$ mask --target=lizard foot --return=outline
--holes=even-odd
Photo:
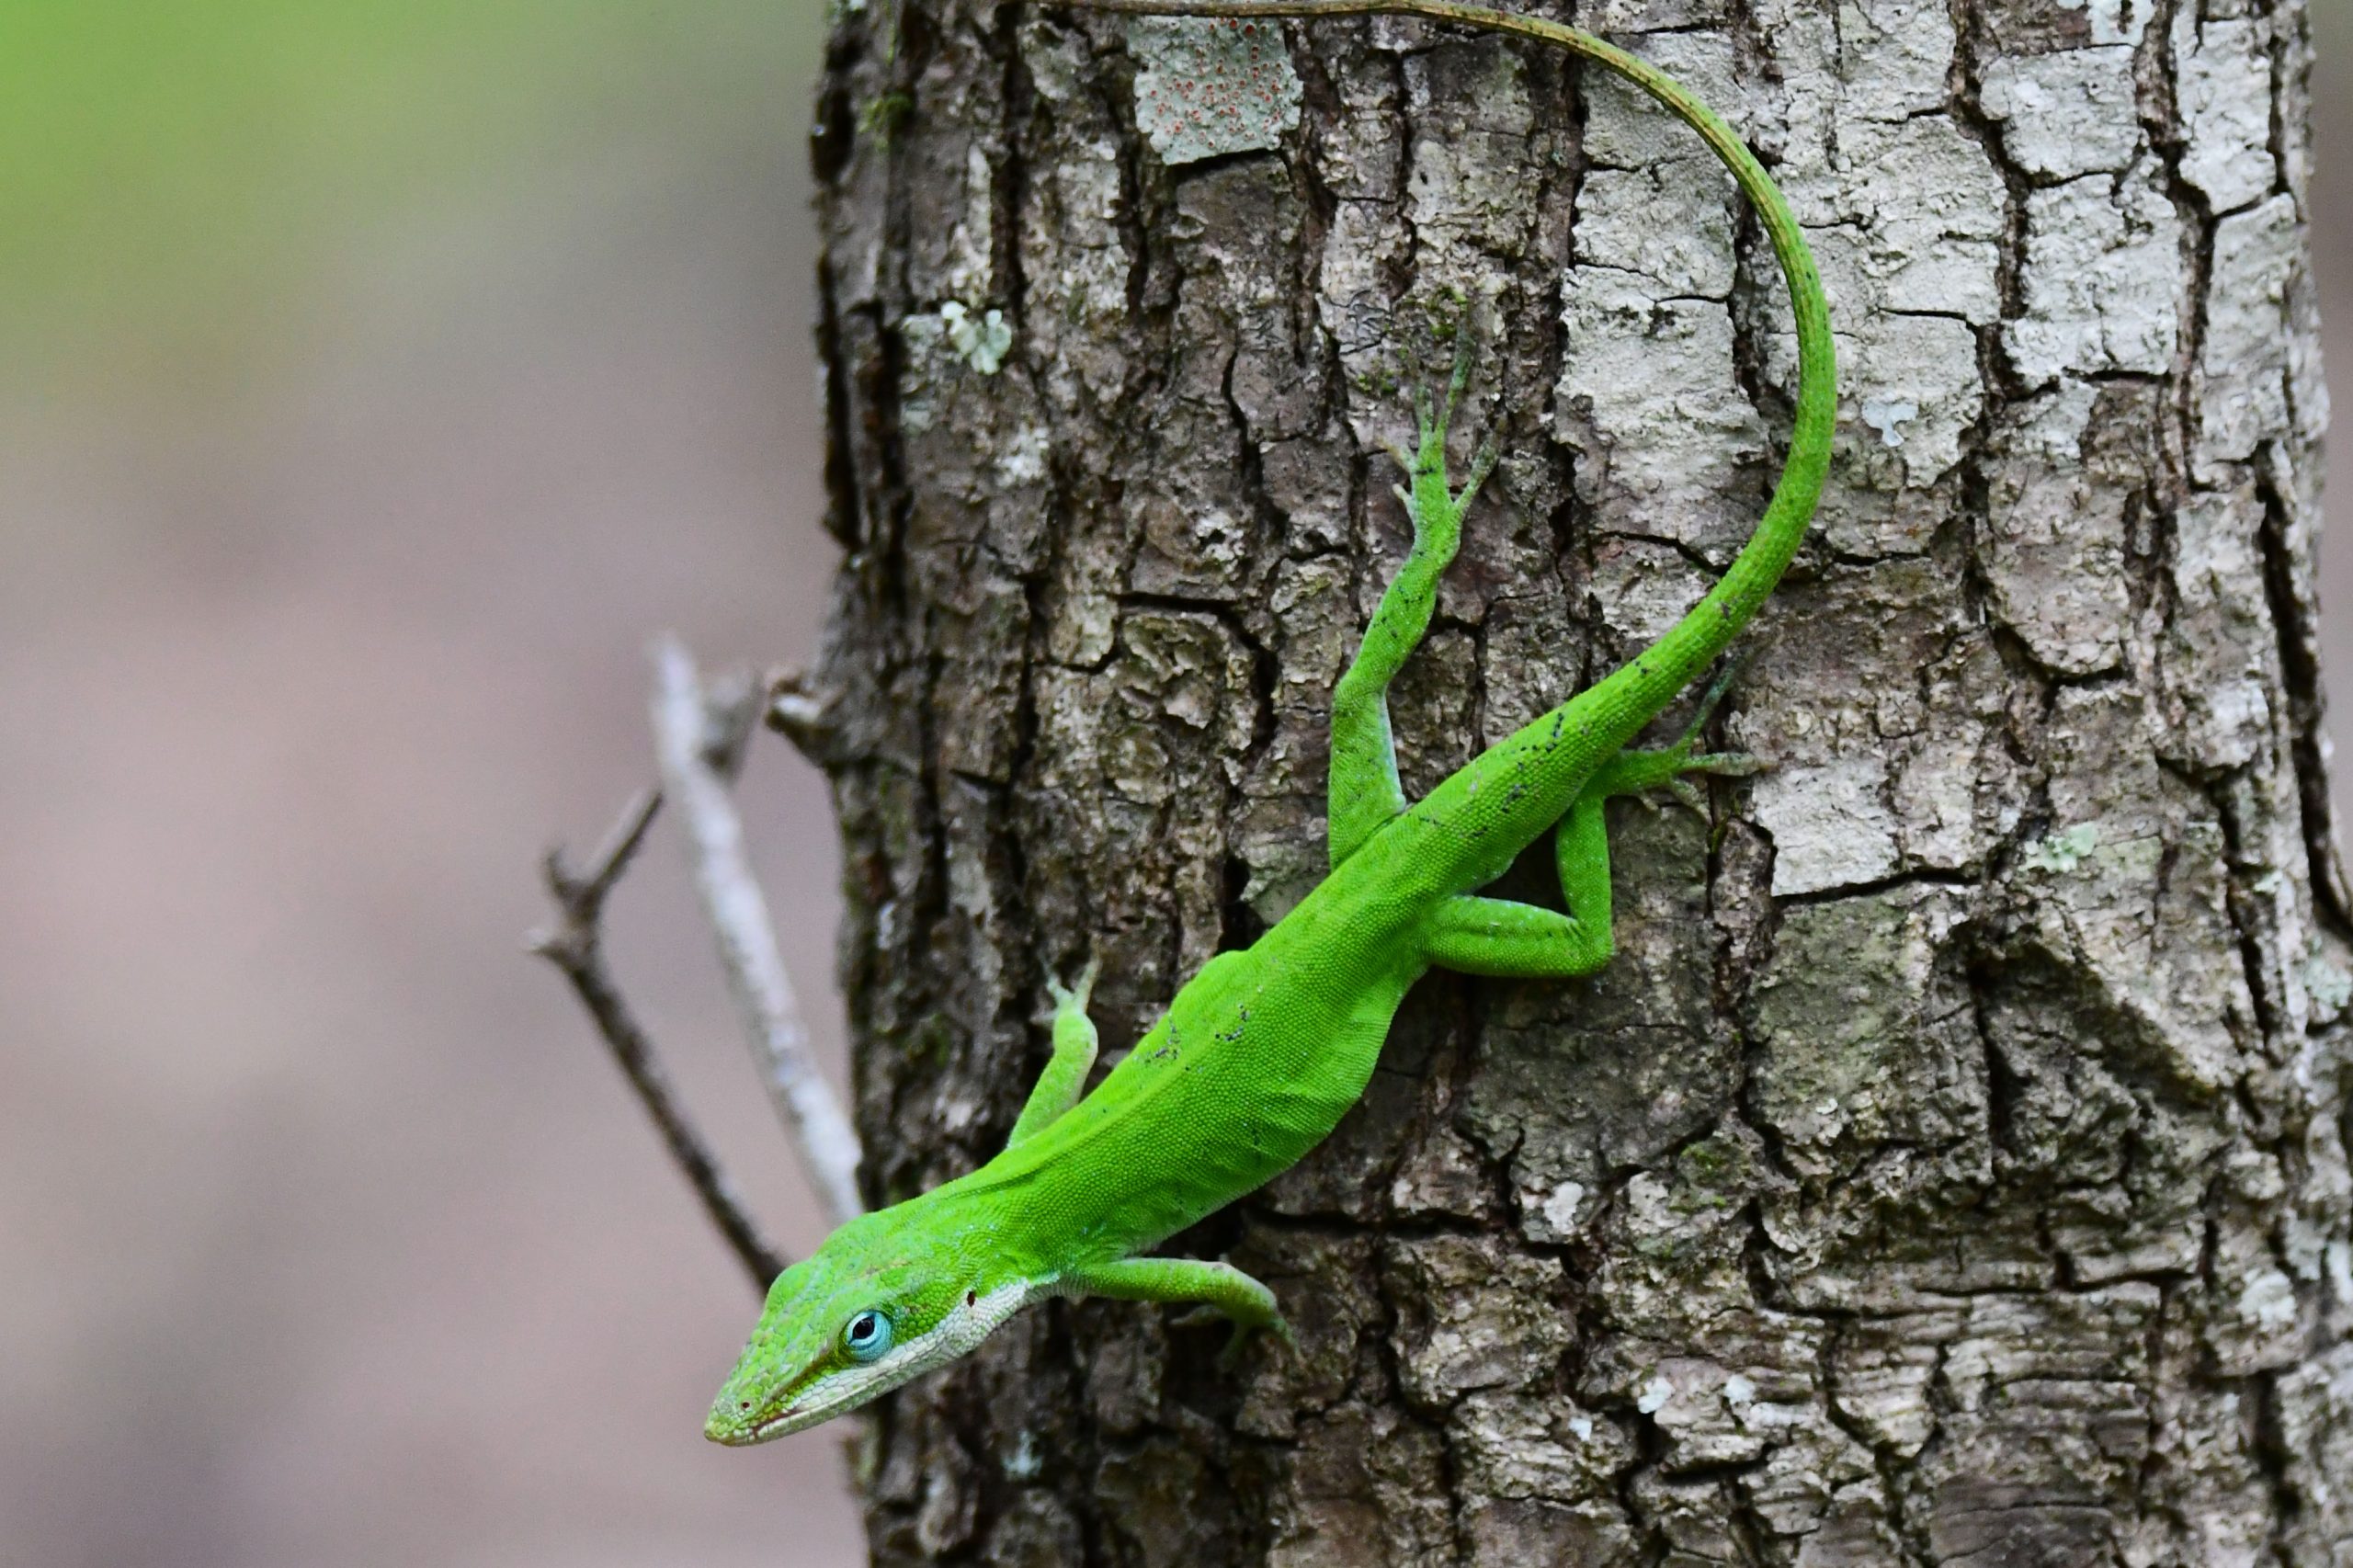
[[[1431,548],[1450,558],[1462,517],[1497,462],[1500,450],[1491,434],[1477,449],[1462,485],[1457,490],[1450,480],[1448,444],[1455,412],[1472,380],[1475,360],[1474,342],[1467,326],[1457,326],[1455,359],[1443,400],[1434,402],[1426,384],[1416,376],[1412,382],[1416,447],[1411,454],[1392,449],[1391,453],[1412,484],[1392,487],[1414,521],[1417,549]]]
[[[1090,958],[1075,982],[1066,987],[1058,978],[1050,974],[1046,979],[1046,988],[1058,1014],[1073,1012],[1085,1013],[1089,1006],[1093,987],[1099,974],[1100,960],[1099,955]]]
[[[1692,777],[1747,777],[1765,770],[1767,765],[1746,752],[1695,752],[1700,733],[1745,666],[1737,662],[1726,669],[1704,693],[1690,722],[1674,743],[1663,748],[1624,751],[1599,770],[1586,792],[1614,796],[1640,793],[1663,787],[1680,803],[1705,816],[1706,800],[1690,781]]]
[[[1229,1335],[1219,1352],[1218,1364],[1222,1372],[1231,1373],[1238,1368],[1251,1341],[1263,1332],[1286,1349],[1296,1350],[1297,1340],[1287,1320],[1279,1317],[1264,1324],[1228,1319],[1218,1309],[1205,1305],[1178,1318],[1171,1326],[1180,1328],[1209,1327],[1222,1321],[1230,1324]]]
[[[1203,1302],[1175,1319],[1170,1326],[1180,1329],[1206,1328],[1223,1323],[1232,1330],[1219,1355],[1221,1370],[1232,1371],[1240,1360],[1249,1342],[1262,1331],[1288,1349],[1296,1349],[1297,1339],[1287,1319],[1279,1313],[1244,1317],[1233,1316],[1218,1304]]]

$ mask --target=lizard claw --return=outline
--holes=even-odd
[[[1238,1321],[1233,1323],[1232,1332],[1219,1354],[1219,1366],[1222,1372],[1231,1373],[1238,1368],[1247,1346],[1256,1334],[1262,1329],[1287,1350],[1297,1350],[1297,1341],[1287,1320],[1279,1317],[1266,1324],[1254,1324]]]
[[[1058,1013],[1072,1010],[1085,1011],[1089,1003],[1093,987],[1099,974],[1100,959],[1092,955],[1074,983],[1067,987],[1055,976],[1049,974],[1045,983]]]
[[[1473,459],[1471,470],[1461,491],[1454,499],[1458,512],[1467,511],[1475,496],[1494,470],[1499,459],[1499,447],[1491,434],[1482,445]]]
[[[1711,753],[1678,756],[1674,775],[1665,783],[1677,801],[1705,819],[1711,814],[1704,793],[1692,781],[1691,775],[1725,778],[1750,777],[1763,771],[1766,765],[1746,753]]]
[[[1297,1339],[1287,1318],[1276,1313],[1263,1319],[1236,1317],[1213,1303],[1201,1302],[1169,1322],[1173,1329],[1194,1329],[1207,1327],[1222,1323],[1230,1324],[1232,1331],[1219,1357],[1222,1369],[1231,1370],[1254,1335],[1263,1331],[1287,1348],[1297,1349]]]
[[[1456,344],[1454,358],[1443,398],[1434,398],[1429,386],[1418,370],[1408,373],[1415,430],[1415,450],[1410,456],[1389,446],[1389,455],[1408,476],[1417,482],[1427,474],[1444,472],[1447,439],[1459,406],[1472,380],[1477,356],[1473,335],[1467,324],[1459,324],[1453,328]],[[1468,482],[1454,503],[1458,512],[1465,507],[1497,461],[1498,450],[1491,437],[1474,459]]]
[[[1730,661],[1702,696],[1693,716],[1677,743],[1677,746],[1688,747],[1705,726],[1732,687],[1745,672],[1749,660],[1745,654]]]
[[[1456,350],[1449,378],[1449,387],[1436,427],[1441,435],[1450,425],[1455,409],[1462,394],[1468,388],[1473,369],[1474,353],[1472,335],[1465,323],[1458,322],[1455,326]]]

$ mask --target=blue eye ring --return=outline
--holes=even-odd
[[[855,1313],[843,1329],[842,1340],[845,1349],[851,1358],[861,1362],[872,1362],[886,1354],[892,1346],[894,1335],[892,1320],[881,1310],[869,1308]]]

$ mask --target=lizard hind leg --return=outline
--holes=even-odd
[[[1589,975],[1606,965],[1614,950],[1610,871],[1604,812],[1607,796],[1588,792],[1578,799],[1557,831],[1556,861],[1569,911],[1565,914],[1526,903],[1475,896],[1454,897],[1438,908],[1426,937],[1426,949],[1431,963],[1461,972],[1497,978],[1564,980]]]
[[[1582,791],[1582,796],[1605,798],[1641,793],[1656,787],[1668,789],[1680,802],[1705,816],[1705,801],[1690,781],[1691,776],[1738,777],[1756,773],[1762,766],[1746,753],[1707,753],[1695,750],[1701,733],[1745,665],[1737,661],[1727,667],[1701,698],[1693,716],[1677,740],[1667,746],[1652,749],[1627,748],[1601,767]]]
[[[1738,674],[1736,665],[1713,683],[1678,740],[1662,749],[1620,751],[1588,781],[1556,830],[1555,862],[1568,914],[1492,898],[1456,897],[1438,908],[1426,941],[1431,962],[1459,971],[1499,978],[1568,979],[1591,974],[1605,966],[1614,952],[1612,878],[1605,813],[1608,799],[1665,786],[1705,814],[1689,775],[1744,775],[1756,770],[1756,761],[1743,754],[1697,753],[1698,737]]]
[[[1387,699],[1388,687],[1426,633],[1435,609],[1439,579],[1459,548],[1462,517],[1495,465],[1497,453],[1492,443],[1481,447],[1460,490],[1451,482],[1447,448],[1453,414],[1470,382],[1472,365],[1471,335],[1461,327],[1453,370],[1443,402],[1434,405],[1426,389],[1415,383],[1416,449],[1396,458],[1411,486],[1396,487],[1414,525],[1414,544],[1405,562],[1385,589],[1354,659],[1334,689],[1328,790],[1330,863],[1336,867],[1406,805],[1396,765]]]

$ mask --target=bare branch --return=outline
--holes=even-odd
[[[657,673],[653,710],[657,752],[666,795],[676,802],[687,836],[696,883],[718,941],[722,961],[767,1088],[832,1222],[839,1224],[864,1211],[855,1177],[861,1153],[854,1131],[813,1058],[804,1024],[779,952],[768,908],[747,863],[741,820],[722,775],[735,732],[756,722],[757,693],[735,705],[714,746],[710,706],[691,657],[676,640],[665,638],[654,649]]]
[[[707,1142],[686,1116],[650,1040],[613,981],[602,951],[601,915],[606,898],[637,851],[663,804],[660,791],[643,790],[623,813],[585,872],[573,871],[560,847],[550,852],[543,866],[547,885],[558,909],[559,924],[532,937],[530,948],[563,971],[659,1131],[674,1161],[687,1176],[708,1215],[763,1292],[786,1264],[753,1221]]]

